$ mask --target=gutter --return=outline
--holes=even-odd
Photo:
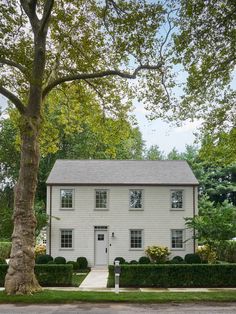
[[[196,215],[196,211],[195,200],[196,195],[195,194],[195,186],[193,186],[193,219]],[[193,232],[193,250],[195,254],[196,252],[196,237],[195,239],[196,235],[196,231],[194,227]]]

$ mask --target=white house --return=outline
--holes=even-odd
[[[147,246],[152,245],[168,246],[173,256],[177,255],[184,256],[188,253],[194,253],[196,245],[189,230],[186,231],[184,217],[193,217],[197,212],[197,196],[198,182],[186,161],[162,161],[84,160],[57,160],[47,180],[47,213],[51,216],[47,239],[47,252],[53,256],[63,256],[68,260],[75,260],[80,256],[85,256],[91,266],[112,264],[116,256],[124,257],[127,261],[136,260],[145,255],[144,251]]]

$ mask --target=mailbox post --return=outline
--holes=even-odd
[[[118,294],[119,294],[119,279],[121,271],[121,266],[119,265],[119,261],[115,261],[115,293]]]

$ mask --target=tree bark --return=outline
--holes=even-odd
[[[40,118],[30,117],[24,115],[21,131],[21,160],[19,176],[17,184],[15,188],[15,202],[13,218],[14,222],[14,229],[12,237],[12,247],[9,268],[5,280],[5,287],[6,293],[10,295],[17,294],[30,294],[35,292],[41,290],[34,273],[35,260],[34,255],[36,218],[34,212],[34,201],[37,184],[37,176],[39,164],[39,145],[38,141],[40,124]]]

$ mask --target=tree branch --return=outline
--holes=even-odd
[[[2,86],[0,86],[0,94],[1,94],[10,100],[15,106],[21,114],[24,114],[25,112],[25,108],[23,104],[19,99],[19,98]]]
[[[34,33],[38,30],[39,24],[39,20],[36,13],[37,0],[20,0],[21,5],[23,8],[25,12],[28,17],[31,24],[32,28],[34,32]]]
[[[78,80],[83,80],[101,78],[111,76],[118,76],[122,78],[130,79],[134,79],[136,78],[138,73],[142,70],[156,70],[161,69],[163,64],[161,62],[158,64],[153,66],[149,65],[141,65],[135,69],[133,73],[124,72],[117,70],[108,70],[99,72],[91,73],[84,73],[74,74],[62,77],[49,84],[44,88],[43,93],[43,98],[54,88],[58,85],[67,82]]]
[[[47,0],[44,7],[43,16],[41,20],[40,30],[38,31],[43,32],[45,28],[45,27],[47,24],[49,20],[51,13],[54,3],[54,0]]]
[[[3,58],[0,57],[0,64],[4,64],[9,65],[16,68],[22,72],[26,77],[27,75],[27,69],[23,66],[14,61]]]

